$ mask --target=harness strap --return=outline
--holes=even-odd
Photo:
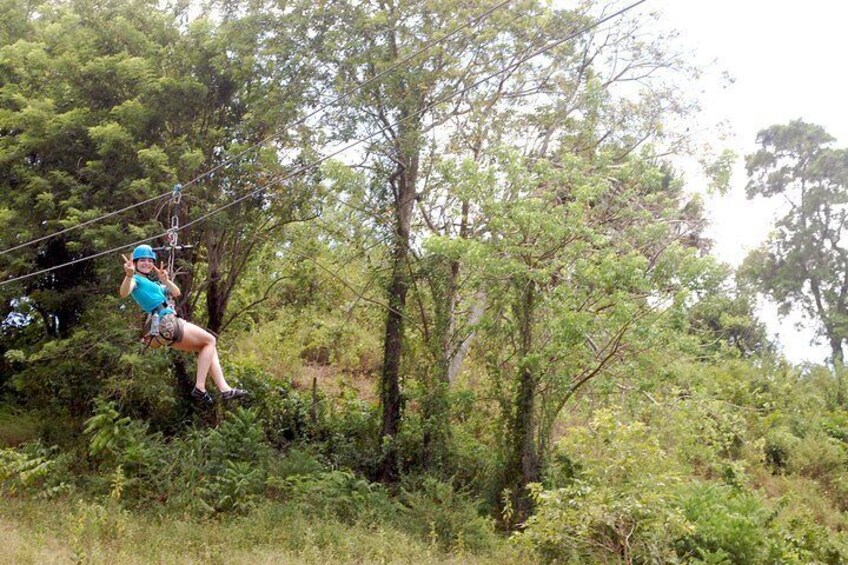
[[[145,346],[141,353],[145,353],[154,341],[161,347],[168,347],[175,343],[177,339],[171,338],[171,339],[163,337],[161,334],[151,335],[148,328],[148,332],[143,336],[142,340],[145,344]],[[162,304],[156,307],[153,311],[148,314],[148,322],[150,322],[150,317],[166,309],[170,309],[171,305],[164,301]],[[146,323],[144,327],[149,327]],[[174,311],[173,315],[177,315]]]
[[[145,345],[142,351],[144,354],[150,347],[154,340],[158,343],[159,347],[169,347],[177,341],[174,339],[166,339],[159,335],[153,336],[148,335],[143,338]]]
[[[161,312],[166,309],[171,308],[171,306],[168,302],[164,302],[154,308],[150,313],[149,311],[149,315],[155,314],[159,314]]]

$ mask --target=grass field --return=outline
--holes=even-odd
[[[202,520],[127,511],[115,505],[73,500],[47,501],[5,498],[0,506],[0,562],[17,564],[68,563],[158,563],[251,564],[290,563],[295,564],[376,563],[442,564],[528,563],[533,560],[505,542],[487,555],[472,555],[459,548],[449,555],[432,545],[396,530],[359,524],[349,525],[296,513],[279,503],[270,503],[255,510],[248,516]]]

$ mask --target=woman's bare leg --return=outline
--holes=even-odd
[[[211,377],[216,386],[221,392],[225,392],[231,389],[224,377],[216,346],[213,351],[213,356],[210,368]]]
[[[184,322],[183,341],[172,344],[173,348],[183,351],[198,353],[197,363],[196,388],[202,391],[206,390],[206,379],[211,369],[213,382],[221,392],[228,392],[231,388],[224,378],[216,348],[217,344],[214,336],[202,328],[188,322]]]

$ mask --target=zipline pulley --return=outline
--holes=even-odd
[[[178,183],[173,186],[171,202],[171,219],[170,226],[165,237],[167,245],[154,249],[168,252],[168,260],[167,267],[168,271],[172,277],[177,276],[174,269],[176,252],[178,250],[187,249],[193,247],[190,245],[179,245],[179,233],[180,229],[179,218],[179,207],[182,197],[182,185]]]

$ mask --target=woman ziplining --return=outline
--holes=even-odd
[[[123,255],[125,276],[120,287],[120,298],[131,296],[148,316],[144,338],[149,344],[157,346],[169,346],[181,351],[198,353],[196,381],[191,396],[209,406],[215,402],[205,388],[207,376],[211,371],[212,379],[225,401],[247,396],[246,390],[230,387],[224,377],[217,351],[215,336],[202,328],[177,317],[170,299],[179,297],[182,291],[170,280],[168,271],[162,263],[158,269],[155,265],[156,254],[150,245],[139,245],[133,251],[132,260]]]

